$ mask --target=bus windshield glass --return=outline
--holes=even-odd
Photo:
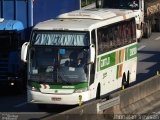
[[[68,31],[70,32],[65,31],[67,32],[61,31],[34,31],[32,35],[32,38],[31,43],[34,45],[44,45],[61,46],[88,46],[89,36],[89,32],[78,32],[72,31],[74,32]]]
[[[102,7],[106,8],[110,8],[123,9],[129,9],[138,10],[139,8],[139,0],[105,0],[104,2],[104,6]]]
[[[89,48],[87,47],[63,47],[43,46],[32,46],[32,47],[29,54],[30,63],[29,61],[29,80],[42,83],[59,84],[76,84],[84,82],[87,82],[88,71],[88,67],[87,63],[88,59],[88,52]]]

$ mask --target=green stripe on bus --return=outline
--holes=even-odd
[[[88,87],[88,83],[86,81],[85,83],[81,83],[76,85],[55,85],[43,84],[45,85],[49,85],[50,89],[78,89],[87,88]],[[31,86],[36,88],[39,89],[41,88],[41,85],[40,84],[35,82],[31,82],[30,84]]]

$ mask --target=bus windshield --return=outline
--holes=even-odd
[[[76,84],[84,82],[87,82],[88,71],[88,67],[87,63],[88,59],[88,47],[62,47],[44,46],[32,46],[31,50],[30,48],[29,59],[30,59],[29,66],[29,80],[41,83],[60,84]]]
[[[32,35],[31,43],[34,45],[46,45],[63,46],[88,46],[89,36],[89,32],[78,32],[72,31],[74,32],[68,31],[70,32],[60,31],[34,31]]]
[[[129,9],[138,10],[139,8],[139,0],[105,0],[104,2],[104,6],[102,7],[106,8],[110,8],[123,9]]]

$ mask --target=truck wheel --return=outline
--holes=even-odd
[[[152,32],[151,29],[152,24],[151,26],[151,21],[148,20],[145,25],[144,30],[144,36],[145,38],[149,38],[151,35]]]
[[[96,0],[96,8],[102,8],[103,6],[103,4],[104,0]]]

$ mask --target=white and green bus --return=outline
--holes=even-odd
[[[122,14],[112,12],[105,9],[92,9],[88,10],[80,10],[67,13],[61,15],[54,19],[42,22],[36,25],[33,29],[31,36],[30,42],[24,43],[22,47],[21,55],[21,59],[28,63],[28,81],[27,88],[28,102],[33,103],[38,103],[38,105],[45,104],[50,104],[73,105],[79,104],[79,102],[86,102],[94,99],[98,99],[104,96],[109,94],[114,91],[121,89],[123,86],[127,87],[132,82],[136,81],[137,55],[136,26],[134,13],[125,10]]]

